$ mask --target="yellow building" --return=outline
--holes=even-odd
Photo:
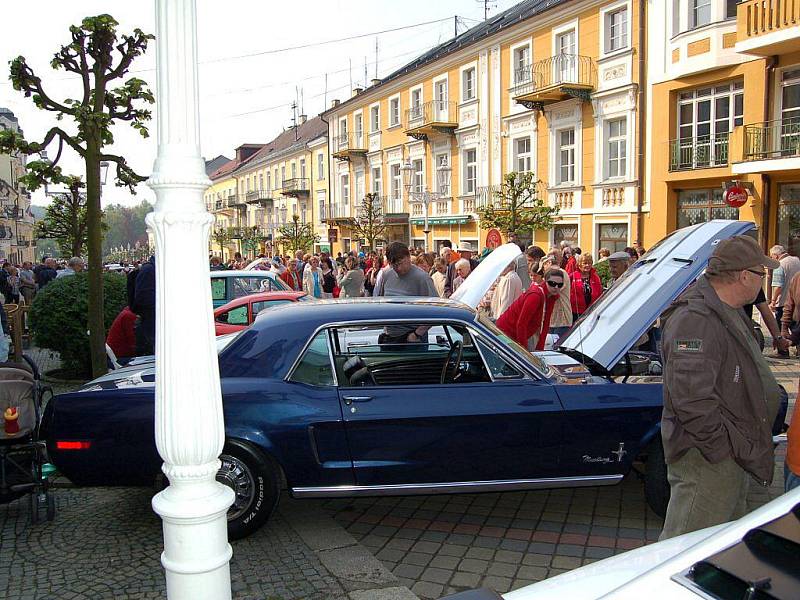
[[[741,3],[719,0],[678,0],[652,4],[648,18],[648,102],[646,108],[647,137],[646,184],[650,209],[645,216],[645,244],[650,245],[675,228],[715,218],[737,218],[756,222],[764,249],[775,243],[787,244],[790,237],[800,236],[800,4],[769,0],[745,0]],[[748,191],[744,205],[726,201],[726,192],[734,187]]]
[[[12,154],[0,154],[0,262],[7,261],[20,265],[25,261],[35,262],[36,240],[34,236],[34,220],[30,209],[31,195],[20,182],[20,178],[26,174],[26,156],[18,153]],[[8,130],[22,132],[17,119],[13,112],[5,108],[0,108],[0,130]]]
[[[643,155],[639,151],[640,74],[644,58],[640,50],[640,3],[636,0],[613,1],[566,0],[544,4],[536,0],[523,2],[428,52],[421,57],[342,102],[335,101],[322,116],[329,124],[332,210],[325,221],[337,239],[334,252],[356,247],[349,224],[366,192],[380,194],[389,226],[387,239],[435,249],[445,240],[483,248],[487,241],[487,231],[481,228],[476,210],[485,203],[494,201],[493,192],[509,171],[533,171],[539,181],[539,197],[560,208],[560,221],[550,232],[518,232],[522,238],[544,246],[566,239],[593,253],[603,245],[615,250],[633,244],[638,233],[637,225],[646,206],[638,184]],[[404,188],[403,173],[411,175],[411,195]],[[429,233],[425,233],[426,213]]]

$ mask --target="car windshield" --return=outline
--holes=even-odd
[[[510,349],[533,365],[538,372],[550,377],[554,376],[552,369],[539,357],[533,354],[523,347],[500,330],[490,318],[484,312],[478,311],[477,320],[485,327],[491,331],[496,337],[507,345]]]

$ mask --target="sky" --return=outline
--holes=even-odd
[[[292,124],[292,103],[297,101],[310,119],[330,106],[331,99],[348,99],[352,88],[362,84],[372,78],[383,77],[454,34],[454,15],[459,15],[458,29],[460,33],[484,20],[483,0],[308,0],[304,3],[279,0],[197,0],[197,17],[200,107],[201,153],[207,159],[223,154],[232,159],[235,147],[243,143],[265,143]],[[8,79],[8,62],[21,54],[42,79],[45,91],[55,99],[76,98],[81,85],[76,76],[49,67],[52,56],[69,41],[69,26],[88,16],[109,13],[120,23],[119,31],[127,33],[138,27],[147,33],[154,33],[154,0],[41,0],[37,2],[15,2],[3,7],[4,30],[0,40],[0,106],[13,110],[28,141],[39,141],[56,122],[54,113],[37,110],[29,99],[13,89]],[[150,127],[151,137],[145,140],[125,123],[118,122],[113,129],[115,141],[110,151],[123,155],[138,174],[149,176],[156,154],[156,107]],[[137,205],[143,198],[154,203],[154,195],[145,184],[138,186],[136,197],[113,184],[111,172],[103,192],[103,204]],[[146,80],[155,94],[155,42],[133,63],[130,75]],[[66,173],[84,175],[83,163],[75,154],[63,157],[61,164]],[[518,0],[497,0],[489,3],[489,18],[515,4]],[[43,191],[37,191],[32,202],[46,204]],[[317,45],[323,42],[356,36],[351,40]],[[72,133],[67,118],[59,124]]]

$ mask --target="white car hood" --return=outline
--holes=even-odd
[[[470,273],[466,279],[451,296],[451,299],[459,301],[475,309],[493,284],[498,279],[504,268],[522,253],[516,244],[508,243],[498,247],[485,257],[481,261],[476,269]]]
[[[717,244],[724,239],[747,233],[755,227],[753,223],[747,221],[714,220],[677,230],[661,241],[629,268],[599,300],[590,308],[561,341],[558,349],[579,356],[582,362],[592,362],[607,370],[612,368],[655,321],[658,317],[703,271]]]

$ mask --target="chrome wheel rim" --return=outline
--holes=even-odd
[[[253,502],[255,490],[255,482],[250,468],[241,460],[232,455],[220,455],[221,467],[216,476],[216,480],[232,489],[235,495],[234,501],[227,514],[227,519],[230,521],[238,518],[248,511]]]

